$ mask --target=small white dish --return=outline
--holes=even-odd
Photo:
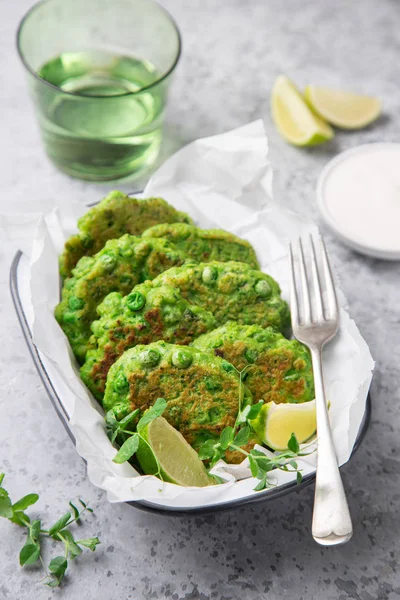
[[[317,204],[323,220],[342,242],[360,253],[386,260],[400,260],[400,143],[370,143],[342,152],[327,164],[320,175],[317,185]]]

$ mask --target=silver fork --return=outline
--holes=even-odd
[[[306,267],[302,240],[299,238],[299,250],[297,258],[300,282],[296,283],[294,252],[290,243],[291,295],[291,309],[293,335],[310,349],[312,358],[315,388],[318,445],[317,458],[317,468],[312,527],[312,534],[316,542],[325,546],[346,543],[352,537],[352,524],[348,506],[339,470],[331,432],[324,387],[322,364],[322,347],[335,336],[339,327],[339,312],[332,274],[324,243],[321,237],[321,252],[322,278],[316,256],[316,244],[310,235],[311,272]],[[325,282],[326,302],[322,294],[321,281]],[[302,302],[299,306],[299,295]],[[310,301],[313,294],[314,302]]]

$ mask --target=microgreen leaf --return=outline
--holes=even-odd
[[[95,551],[97,545],[101,543],[98,537],[94,537],[92,538],[85,539],[81,540],[78,540],[77,543],[88,548],[92,551]]]
[[[58,556],[50,561],[48,568],[50,573],[52,574],[54,578],[49,580],[46,584],[50,587],[58,587],[63,579],[65,572],[68,567],[68,562],[66,558],[62,556]]]
[[[39,498],[38,494],[28,494],[15,503],[13,505],[13,509],[15,512],[19,511],[23,511],[29,507],[37,502]]]
[[[225,427],[220,436],[220,445],[223,450],[226,450],[229,446],[233,440],[234,435],[234,431],[233,427],[229,426]]]
[[[296,454],[298,453],[300,448],[299,443],[294,433],[292,433],[290,438],[288,442],[288,447],[292,452]]]
[[[3,472],[4,473],[0,473],[0,486],[2,486],[3,481],[5,477],[5,473]]]
[[[251,409],[251,405],[246,405],[243,410],[239,412],[237,417],[235,425],[237,426],[238,425],[245,423],[248,417],[248,415]]]
[[[9,497],[5,496],[6,497],[0,497],[0,517],[4,517],[5,518],[10,519],[12,518],[14,513],[13,512],[12,503]]]
[[[49,528],[48,533],[51,536],[53,536],[64,528],[67,524],[71,517],[71,514],[72,513],[68,512],[65,514]]]
[[[127,461],[134,455],[138,448],[139,444],[139,435],[135,433],[124,442],[118,452],[116,456],[114,457],[113,462],[117,464],[121,464]]]
[[[65,542],[66,547],[66,551],[72,559],[82,554],[82,550],[75,541],[74,537],[70,531],[66,529],[60,533],[57,534],[58,538]]]
[[[69,504],[72,510],[74,515],[74,520],[75,518],[76,522],[79,522],[80,513],[78,508],[70,501]]]
[[[256,404],[252,405],[249,410],[247,416],[247,420],[252,420],[256,418],[259,414],[264,404],[262,400]]]
[[[83,500],[79,498],[79,501],[82,506],[86,509],[87,509],[87,505]]]
[[[167,404],[166,400],[162,398],[158,398],[153,406],[145,412],[146,413],[142,416],[137,425],[137,430],[140,434],[146,426],[153,420],[161,416],[166,408]]]
[[[21,566],[28,565],[36,563],[39,558],[40,554],[40,545],[36,543],[28,543],[21,549],[19,557],[20,564]]]
[[[215,446],[218,442],[217,440],[213,439],[209,439],[204,442],[200,448],[198,455],[201,460],[205,460],[210,459],[213,455],[215,447]]]
[[[302,482],[303,476],[301,472],[299,471],[297,471],[296,478],[297,484],[300,484]]]
[[[254,489],[254,491],[261,491],[267,488],[267,480],[265,475],[264,477],[260,479],[259,483],[257,485]]]
[[[26,513],[22,511],[17,511],[19,512],[14,513],[10,521],[22,527],[26,527],[29,526],[30,522],[30,518],[29,517]]]
[[[248,440],[249,440],[250,430],[249,426],[246,425],[246,426],[239,430],[239,431],[235,437],[233,443],[235,446],[239,446],[240,447],[246,444],[247,444]]]
[[[139,413],[141,411],[138,409],[136,409],[130,413],[118,422],[118,428],[121,429],[125,428]]]
[[[40,534],[41,526],[41,521],[39,520],[33,520],[30,526],[29,533],[31,539],[35,542],[38,540]]]

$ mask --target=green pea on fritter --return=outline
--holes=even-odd
[[[196,450],[207,439],[219,436],[225,427],[234,425],[241,401],[243,406],[251,401],[251,395],[244,384],[240,384],[239,375],[230,363],[210,353],[205,353],[193,348],[170,344],[161,341],[146,345],[140,345],[125,352],[109,370],[103,404],[106,411],[113,409],[119,419],[138,408],[141,414],[161,397],[167,401],[167,408],[163,415],[171,425],[175,427]]]
[[[259,269],[259,264],[257,260],[255,252],[250,243],[226,231],[218,229],[212,229],[206,230],[184,223],[175,223],[169,224],[165,224],[155,225],[144,232],[142,237],[161,237],[172,242],[179,248],[186,252],[189,256],[199,262],[220,261],[236,261],[248,264],[255,269]]]
[[[110,293],[97,308],[100,319],[92,323],[93,336],[90,340],[91,347],[87,353],[85,362],[81,369],[81,378],[99,401],[103,396],[108,372],[112,364],[128,349],[140,344],[146,344],[162,339],[167,342],[174,342],[184,345],[188,344],[196,337],[215,328],[215,320],[212,314],[198,306],[191,305],[181,295],[178,290],[166,285],[154,288],[152,282],[148,281],[133,288],[130,294],[124,297],[118,292]]]
[[[252,393],[255,401],[301,403],[314,399],[314,389],[311,356],[307,348],[296,340],[288,340],[279,333],[270,328],[263,328],[256,325],[245,326],[230,322],[225,325],[201,336],[193,342],[193,346],[204,351],[209,351],[229,361],[240,371],[247,367],[244,381]]]
[[[184,213],[178,211],[161,198],[136,199],[118,191],[113,191],[97,205],[93,207],[77,221],[79,232],[68,239],[59,261],[60,273],[63,278],[69,277],[73,269],[81,257],[94,255],[102,248],[108,240],[118,238],[124,234],[139,235],[145,230],[154,225],[161,223],[172,223],[177,222],[192,223],[191,219]]]
[[[92,257],[83,257],[73,270],[72,277],[65,281],[62,291],[62,300],[55,310],[55,316],[70,342],[73,351],[80,364],[84,360],[87,349],[88,341],[91,335],[90,325],[97,318],[96,307],[110,292],[118,291],[125,295],[138,283],[148,279],[152,279],[166,269],[184,263],[187,257],[183,252],[177,249],[166,240],[148,238],[144,239],[126,234],[118,239],[108,241],[103,249]]]
[[[183,297],[193,304],[199,305],[213,313],[218,326],[230,320],[236,321],[242,324],[257,324],[263,327],[271,326],[282,332],[286,332],[290,326],[290,315],[287,303],[281,298],[279,285],[272,277],[243,263],[230,261],[226,262],[213,261],[208,263],[187,263],[182,266],[172,268],[158,276],[153,282],[155,286],[167,284],[179,289]]]

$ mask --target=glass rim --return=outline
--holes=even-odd
[[[72,92],[64,90],[58,86],[51,83],[40,76],[28,63],[23,53],[21,46],[21,38],[23,27],[31,14],[40,6],[51,2],[54,0],[39,0],[24,14],[19,23],[16,34],[16,45],[18,54],[22,63],[30,74],[36,79],[50,88],[57,91],[71,96],[91,99],[96,98],[100,98],[104,99],[111,98],[119,98],[137,95],[158,85],[163,81],[167,79],[175,69],[179,61],[182,50],[182,37],[178,26],[175,20],[169,12],[155,0],[149,0],[147,1],[157,6],[165,15],[172,24],[177,36],[178,47],[175,58],[169,68],[155,81],[135,91],[128,91],[122,94],[116,94],[104,96],[100,95],[92,95],[88,96],[77,92]]]

